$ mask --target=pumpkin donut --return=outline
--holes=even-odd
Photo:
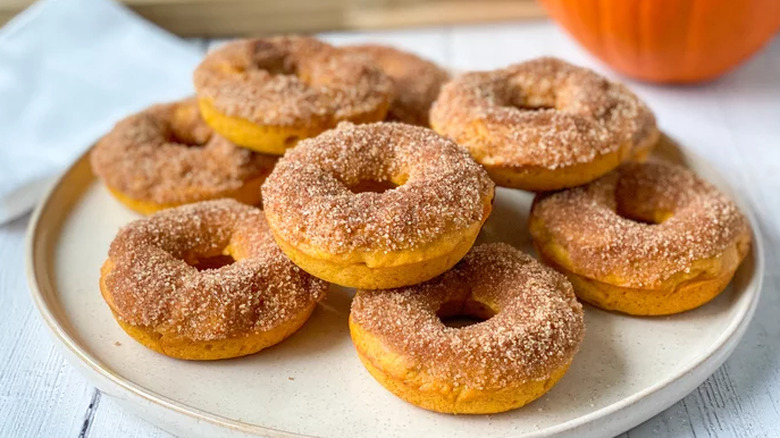
[[[386,121],[396,121],[421,126],[429,126],[429,110],[438,95],[442,85],[449,79],[449,74],[444,70],[435,64],[410,53],[386,46],[370,44],[342,47],[346,51],[366,56],[386,74],[391,78],[394,84],[395,96],[391,104]]]
[[[283,157],[262,188],[266,215],[272,232],[281,249],[300,267],[315,276],[343,286],[370,289],[398,287],[428,280],[447,270],[467,253],[492,209],[494,186],[485,171],[455,144],[426,128],[396,123],[377,123],[364,125],[344,124],[315,138],[303,141]]]
[[[277,157],[258,154],[237,147],[224,138],[215,134],[201,119],[194,98],[171,103],[156,105],[118,122],[111,132],[100,140],[90,154],[90,162],[94,173],[105,183],[112,195],[129,208],[142,214],[150,214],[162,209],[199,201],[227,197],[250,205],[260,204],[260,186],[276,163]]]
[[[725,288],[749,250],[751,233],[748,222],[735,205],[715,188],[682,167],[662,162],[649,162],[644,164],[630,163],[585,186],[555,193],[537,195],[530,216],[530,231],[538,253],[543,260],[568,276],[580,298],[600,308],[636,315],[661,315],[677,313],[698,307],[711,300]]]
[[[477,246],[451,270],[427,283],[384,291],[358,291],[353,301],[349,321],[351,335],[359,357],[372,376],[395,395],[417,406],[438,412],[461,414],[485,414],[501,412],[521,407],[549,391],[567,370],[584,336],[584,313],[565,277],[510,246],[502,243]],[[453,315],[471,316],[485,321],[459,328],[446,326],[441,319]]]
[[[315,136],[342,121],[360,123],[384,120],[392,98],[393,88],[391,80],[363,57],[348,53],[313,38],[294,36],[276,37],[233,41],[208,54],[194,72],[194,81],[202,114],[207,123],[218,132],[237,144],[264,153],[281,155],[301,139]]]
[[[463,74],[445,85],[431,110],[431,125],[433,129],[467,148],[474,158],[484,166],[497,185],[534,191],[556,190],[586,183],[610,171],[630,157],[644,159],[659,137],[653,114],[635,95],[622,85],[611,82],[589,70],[574,66],[554,58],[540,58],[498,70]]]
[[[210,360],[230,358],[251,354],[282,341],[303,325],[325,293],[328,284],[305,273],[286,258],[273,241],[262,211],[227,199],[192,204],[160,212],[148,218],[133,222],[122,228],[110,246],[108,259],[101,269],[100,290],[120,326],[133,338],[150,349],[174,358],[194,360]]]

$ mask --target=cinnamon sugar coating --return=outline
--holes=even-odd
[[[209,53],[195,71],[194,82],[199,98],[207,98],[220,111],[231,117],[239,117],[257,124],[280,126],[331,126],[342,120],[354,120],[388,105],[393,93],[391,80],[363,58],[353,55],[313,38],[298,36],[276,36],[278,37],[239,40],[231,42]]]
[[[358,291],[352,303],[351,314],[352,321],[378,338],[386,348],[407,358],[423,372],[454,385],[480,389],[495,389],[522,382],[547,379],[553,371],[569,364],[578,349],[585,333],[583,308],[576,299],[571,284],[560,274],[507,244],[497,243],[478,245],[451,270],[426,283],[392,290]],[[472,300],[488,305],[497,313],[488,320],[465,327],[455,328],[445,326],[436,314],[442,305],[462,302]]]
[[[387,120],[396,121],[422,126],[429,126],[429,110],[438,95],[442,85],[449,79],[449,74],[434,63],[407,52],[386,46],[370,44],[342,47],[343,50],[367,56],[386,74],[394,81],[395,97],[390,107]]]
[[[107,185],[135,199],[150,201],[162,204],[179,204],[214,198],[241,188],[246,181],[268,174],[277,161],[276,157],[256,153],[238,147],[212,131],[201,118],[194,98],[177,102],[155,105],[122,120],[105,136],[100,140],[90,154],[92,169]]]
[[[459,231],[484,220],[486,200],[492,199],[494,186],[484,170],[467,153],[452,142],[425,128],[402,124],[383,122],[363,125],[345,123],[314,138],[305,140],[283,157],[262,188],[262,194],[266,213],[283,240],[292,244],[306,243],[336,254],[344,254],[353,251],[400,251],[424,246],[448,233]],[[367,181],[389,182],[398,186],[382,193],[369,192],[353,193],[351,189]]]
[[[445,85],[431,110],[431,121],[438,131],[465,147],[483,164],[511,167],[534,166],[553,170],[564,167],[589,162],[598,156],[632,148],[656,132],[654,116],[644,103],[622,85],[611,82],[590,70],[575,66],[555,58],[539,58],[497,70],[463,74]]]
[[[531,230],[536,242],[552,241],[564,249],[568,258],[567,267],[577,274],[596,279],[615,275],[622,280],[621,286],[634,287],[654,287],[678,272],[689,272],[693,262],[718,255],[739,240],[749,242],[750,231],[748,222],[733,202],[711,185],[684,168],[663,162],[650,162],[642,164],[629,163],[587,185],[555,193],[538,195],[532,209],[532,220],[543,224],[540,230]]]
[[[114,310],[122,320],[136,326],[153,327],[158,331],[171,332],[195,340],[211,340],[224,339],[273,329],[323,297],[327,287],[326,283],[307,274],[292,263],[275,244],[261,210],[227,199],[197,203],[163,211],[148,218],[133,222],[121,229],[109,248],[109,262],[114,265],[103,280],[111,294]],[[221,254],[229,246],[236,262],[216,269],[200,271],[189,264],[206,257]]]

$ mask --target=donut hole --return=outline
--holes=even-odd
[[[211,138],[213,131],[201,119],[196,105],[180,105],[176,106],[170,119],[163,128],[163,136],[166,142],[185,147],[202,147],[206,145]]]
[[[349,190],[354,194],[367,193],[383,193],[398,187],[398,185],[391,181],[387,180],[378,180],[368,179],[366,180],[361,180],[354,184],[348,185]]]
[[[526,93],[521,89],[517,89],[513,95],[508,96],[503,105],[504,106],[516,109],[525,112],[531,112],[549,110],[553,110],[557,108],[555,98],[555,96],[543,95],[539,95],[532,93]]]
[[[255,59],[255,66],[259,69],[264,70],[272,75],[287,76],[293,76],[297,75],[297,67],[294,63],[288,62],[285,58],[281,57],[282,58],[260,59]]]
[[[208,137],[192,135],[184,132],[180,132],[172,131],[167,137],[166,139],[168,143],[171,143],[188,148],[199,148],[204,146],[208,141]]]
[[[492,308],[478,301],[471,299],[463,301],[452,301],[443,303],[435,314],[445,326],[451,328],[461,328],[484,322],[493,317],[496,313]]]
[[[542,104],[535,105],[528,102],[521,102],[521,103],[505,105],[525,112],[531,112],[548,110],[552,110],[556,109],[555,106]]]
[[[225,266],[230,265],[236,261],[231,255],[223,254],[217,254],[219,255],[207,256],[190,261],[186,261],[189,265],[195,267],[199,271],[203,271],[219,269]]]
[[[643,211],[638,211],[628,210],[624,208],[620,208],[620,204],[615,212],[623,218],[635,222],[647,225],[657,225],[661,223],[665,220],[663,217],[659,217],[655,215],[651,212]]]
[[[262,39],[255,41],[253,55],[251,62],[252,67],[265,71],[272,75],[297,75],[297,63],[293,62],[292,57],[273,43]]]
[[[289,148],[297,144],[300,139],[298,136],[294,135],[290,136],[289,136],[284,139],[284,146]]]
[[[615,194],[615,211],[620,217],[635,222],[647,225],[659,225],[674,215],[670,206],[665,206],[651,190],[645,190],[622,180],[618,182]]]

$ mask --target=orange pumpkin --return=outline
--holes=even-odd
[[[780,29],[780,0],[540,0],[550,14],[588,50],[616,70],[631,77],[654,82],[693,82],[715,78],[745,60],[765,44]]]

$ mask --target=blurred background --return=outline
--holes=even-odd
[[[556,21],[588,51],[621,74],[645,81],[667,83],[692,83],[715,78],[744,61],[761,48],[780,29],[780,0],[485,0],[479,1],[455,0],[123,0],[125,4],[140,15],[179,36],[208,38],[264,35],[278,33],[306,33],[328,31],[385,29],[504,21],[550,17]],[[0,0],[0,26],[31,4],[33,0]]]
[[[478,22],[524,18],[537,18],[545,16],[543,8],[534,0],[492,0],[474,1],[452,0],[207,0],[124,0],[123,3],[145,18],[180,36],[203,37],[223,37],[295,32],[307,33],[320,31],[409,27],[413,26]],[[0,25],[31,4],[33,0],[0,0]]]

